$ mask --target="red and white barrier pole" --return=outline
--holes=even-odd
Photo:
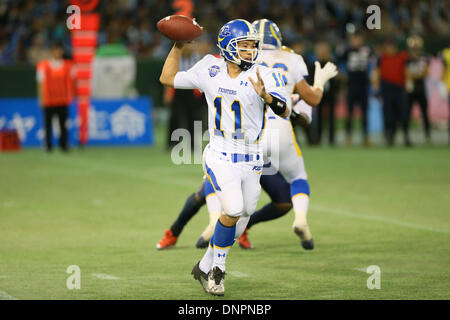
[[[76,86],[75,91],[78,98],[78,103],[77,108],[80,121],[79,134],[79,141],[80,145],[86,145],[88,141],[89,109],[91,97],[92,61],[95,55],[95,51],[97,46],[98,33],[100,21],[100,14],[93,12],[99,3],[99,0],[71,0],[71,4],[79,7],[81,12],[79,28],[73,28],[71,31],[71,40],[73,52],[73,61],[75,65],[76,75]]]

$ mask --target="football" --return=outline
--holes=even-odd
[[[202,27],[193,19],[189,17],[181,15],[172,15],[166,17],[162,19],[157,23],[157,27],[160,32],[167,37],[172,40],[177,41],[190,41],[195,39],[202,35]]]

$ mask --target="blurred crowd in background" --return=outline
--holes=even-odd
[[[393,144],[392,136],[397,124],[403,129],[405,145],[411,145],[408,134],[413,103],[417,103],[420,107],[426,141],[430,141],[430,123],[425,82],[432,56],[440,60],[440,73],[450,77],[449,66],[450,60],[446,62],[442,51],[450,46],[450,0],[246,0],[196,0],[192,1],[140,0],[101,0],[97,10],[101,15],[97,46],[118,43],[124,45],[136,59],[165,59],[173,43],[158,32],[156,25],[161,18],[170,15],[187,4],[194,4],[192,14],[204,28],[204,33],[186,57],[182,68],[187,69],[205,53],[217,53],[216,44],[217,33],[221,26],[232,19],[243,18],[251,22],[265,17],[277,23],[281,31],[284,44],[303,56],[310,72],[309,82],[313,83],[314,61],[334,61],[342,72],[326,86],[322,103],[315,111],[313,124],[305,133],[310,144],[320,144],[324,123],[324,116],[328,118],[328,139],[330,144],[334,144],[335,120],[339,103],[347,116],[344,126],[347,138],[346,143],[351,144],[353,108],[359,106],[363,141],[366,146],[370,146],[368,124],[369,98],[375,96],[383,105],[383,121],[387,144]],[[48,57],[52,43],[61,42],[70,56],[70,34],[66,27],[68,0],[0,0],[0,66],[19,65],[34,65]],[[171,106],[172,114],[169,123],[169,134],[186,119],[202,120],[201,110],[195,117],[185,108],[177,108],[176,101],[186,104],[186,94],[164,91],[164,105]],[[381,10],[381,30],[366,28],[366,21],[370,14],[366,12],[368,6],[376,4]],[[438,86],[439,78],[432,86],[443,98],[449,88],[449,78],[441,82],[447,84],[447,89]],[[192,105],[200,105],[199,94],[194,92]],[[441,71],[447,66],[447,71]]]
[[[432,36],[449,35],[450,0],[380,0],[376,1],[356,0],[229,0],[196,0],[194,4],[193,15],[204,28],[206,36],[211,40],[215,39],[217,31],[226,22],[238,17],[252,21],[264,17],[276,22],[282,31],[284,44],[289,46],[300,41],[308,50],[316,40],[325,40],[333,46],[339,44],[349,30],[362,30],[371,38],[386,35],[393,35],[401,41],[411,34],[418,34],[426,38]],[[60,40],[70,47],[70,36],[66,27],[67,9],[71,2],[66,0],[0,0],[0,65],[27,63],[35,64],[46,53],[52,41]],[[172,44],[157,31],[156,24],[161,18],[174,12],[172,1],[160,0],[109,0],[100,2],[101,24],[99,38],[99,45],[110,42],[121,41],[139,58],[165,58]],[[382,29],[375,32],[361,25],[367,16],[366,9],[371,4],[379,5],[382,13],[381,18]]]

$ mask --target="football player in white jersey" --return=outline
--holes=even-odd
[[[264,143],[270,143],[271,138],[276,132],[279,137],[288,137],[281,139],[277,144],[281,161],[272,164],[278,169],[282,171],[283,175],[278,172],[274,174],[263,174],[260,180],[261,185],[273,201],[260,209],[251,216],[248,224],[248,228],[260,222],[272,220],[280,217],[287,213],[292,207],[293,201],[296,215],[293,226],[294,232],[299,235],[303,249],[314,249],[314,243],[306,221],[306,217],[309,201],[309,186],[301,152],[296,142],[291,125],[287,119],[279,117],[272,113],[268,117],[268,128],[263,138]],[[291,49],[281,46],[281,34],[275,23],[265,19],[253,22],[257,29],[263,37],[263,49],[260,55],[260,63],[269,64],[282,71],[283,80],[288,88],[289,92],[296,90],[300,93],[302,97],[312,105],[318,104],[322,96],[323,84],[337,73],[334,65],[330,63],[322,69],[318,68],[315,77],[314,87],[310,87],[303,78],[309,74],[302,57],[294,53]],[[181,229],[195,213],[206,203],[210,214],[210,223],[205,229],[197,242],[196,247],[203,248],[208,246],[208,242],[213,232],[218,214],[221,210],[219,202],[210,183],[206,180],[199,192],[189,198],[175,224]],[[294,105],[291,116],[296,122],[311,123],[311,107],[297,94],[292,94]],[[170,234],[171,230],[166,230],[165,235],[157,245],[157,249],[166,249],[174,246],[178,238]],[[243,248],[250,249],[252,246],[245,231],[239,239],[239,245]],[[266,155],[271,153],[271,145],[264,144]],[[289,178],[290,184],[285,180]]]
[[[264,153],[276,170],[280,172],[290,185],[290,198],[296,215],[292,226],[295,233],[299,236],[304,249],[313,249],[314,245],[313,239],[306,219],[309,201],[310,191],[302,153],[297,143],[292,125],[288,118],[284,118],[274,114],[269,109],[268,114],[267,133],[263,139]],[[262,38],[262,50],[259,56],[260,64],[280,70],[289,93],[298,92],[303,101],[298,102],[295,106],[300,106],[299,114],[303,111],[306,115],[311,115],[311,109],[309,105],[316,106],[322,98],[324,84],[331,78],[337,75],[337,67],[329,61],[322,70],[316,61],[316,70],[314,85],[310,86],[305,79],[308,75],[307,67],[303,59],[300,55],[282,49],[282,37],[278,27],[275,23],[267,19],[263,19],[252,22]],[[277,134],[279,138],[279,143],[275,145],[278,150],[273,150],[274,144],[270,142],[273,134]],[[240,239],[240,243],[244,244],[244,239]],[[242,235],[245,239],[246,232]]]
[[[160,78],[162,84],[180,89],[198,89],[204,92],[208,105],[208,121],[210,141],[204,152],[203,159],[204,172],[208,177],[220,201],[222,211],[210,241],[210,245],[202,259],[194,266],[192,273],[195,279],[199,280],[205,291],[214,295],[224,295],[225,260],[235,240],[243,231],[251,214],[255,211],[261,188],[259,182],[263,164],[262,151],[260,144],[266,124],[266,112],[268,108],[281,117],[287,117],[290,112],[286,89],[280,73],[276,70],[255,64],[260,48],[260,38],[253,26],[247,20],[237,19],[226,23],[221,29],[218,36],[218,46],[222,58],[207,55],[189,70],[184,72],[178,72],[178,65],[183,43],[175,43],[164,64]]]
[[[287,213],[293,205],[295,216],[292,230],[297,234],[304,249],[310,250],[314,248],[314,242],[306,219],[309,202],[310,190],[301,150],[297,144],[295,135],[289,118],[276,115],[269,110],[266,133],[263,138],[262,144],[264,149],[264,155],[270,160],[264,165],[265,171],[260,181],[263,188],[269,195],[272,202],[256,212],[250,219],[247,229],[257,223],[272,220],[280,217]],[[280,70],[287,89],[291,93],[297,91],[301,98],[292,109],[295,117],[304,117],[307,123],[311,121],[311,106],[316,106],[322,98],[324,85],[328,80],[337,75],[337,67],[329,61],[322,69],[317,61],[314,79],[314,85],[310,86],[305,79],[309,73],[302,57],[288,49],[282,47],[282,38],[279,29],[275,23],[265,18],[254,22],[255,29],[261,34],[262,48],[258,61],[263,65]],[[239,243],[242,248],[251,249],[252,245],[248,239],[246,229],[239,239]],[[273,136],[279,139],[273,144]],[[266,170],[272,172],[269,176],[265,174]],[[213,201],[213,196],[209,195],[209,201]],[[285,196],[289,191],[290,197]],[[274,170],[280,173],[273,174]]]

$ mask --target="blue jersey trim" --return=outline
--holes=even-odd
[[[282,100],[286,103],[287,103],[287,102],[286,98],[285,98],[276,92],[270,92],[268,93]]]
[[[213,186],[215,191],[221,191],[221,190],[218,184],[215,176],[213,172],[208,166],[205,161],[205,165],[208,177]]]

